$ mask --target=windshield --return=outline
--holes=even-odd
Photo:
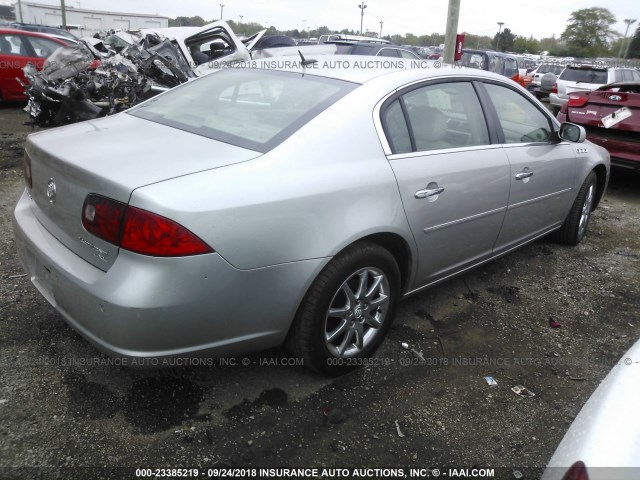
[[[224,142],[261,152],[266,152],[282,142],[309,121],[357,86],[353,83],[305,74],[257,69],[232,68],[216,72],[183,85],[128,111],[132,115]]]

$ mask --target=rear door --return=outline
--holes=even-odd
[[[502,84],[484,82],[482,85],[486,93],[485,99],[490,103],[486,108],[495,116],[502,145],[510,164],[510,195],[504,223],[495,247],[495,253],[500,253],[538,236],[560,225],[566,216],[574,195],[576,163],[574,147],[567,142],[556,142],[552,134],[555,126],[540,104],[531,101],[515,88]]]
[[[382,106],[381,117],[392,154],[388,157],[396,178],[406,215],[419,251],[418,269],[413,285],[419,287],[441,279],[489,257],[501,227],[508,202],[510,168],[505,154],[500,145],[492,145],[485,118],[472,81],[440,81],[414,86],[393,96]]]
[[[17,32],[9,34],[0,34],[0,91],[4,100],[21,100],[25,98],[24,87],[15,79],[18,78],[26,83],[22,70],[29,61],[42,68],[42,61],[37,65],[38,59],[31,54],[30,46],[25,40],[25,36]]]

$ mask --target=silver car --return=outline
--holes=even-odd
[[[541,480],[563,480],[574,479],[597,480],[637,480],[640,472],[640,413],[637,400],[640,395],[640,339],[624,355],[600,384],[578,414],[550,460]]]
[[[585,130],[572,124],[560,125],[534,97],[506,77],[477,69],[410,68],[415,64],[401,59],[380,61],[371,57],[337,56],[313,60],[270,59],[236,68],[225,69],[175,88],[121,114],[30,135],[25,146],[26,189],[14,212],[16,248],[33,284],[73,327],[101,350],[137,365],[147,360],[159,365],[167,359],[235,355],[285,344],[311,368],[331,375],[344,372],[375,351],[389,329],[398,300],[550,233],[563,243],[574,245],[583,239],[590,216],[607,188],[610,158],[604,149],[584,141]]]

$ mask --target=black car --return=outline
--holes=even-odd
[[[342,40],[340,41],[334,41],[324,42],[327,44],[335,44],[337,48],[336,54],[349,55],[356,55],[379,56],[399,58],[414,60],[421,60],[421,56],[406,48],[391,44],[386,44],[374,41],[350,41]]]
[[[70,40],[74,44],[78,42],[79,39],[74,35],[66,30],[59,28],[45,25],[33,24],[15,22],[10,24],[10,27],[15,29],[46,34],[56,37],[63,37]]]

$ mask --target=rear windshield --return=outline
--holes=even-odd
[[[354,83],[306,74],[257,69],[231,68],[207,75],[150,100],[128,111],[132,115],[210,138],[260,152],[266,152],[283,141],[321,112],[358,86]]]
[[[570,67],[567,67],[559,78],[562,80],[570,81],[578,83],[605,84],[607,83],[607,70],[605,69],[586,68],[582,69],[578,69]]]

